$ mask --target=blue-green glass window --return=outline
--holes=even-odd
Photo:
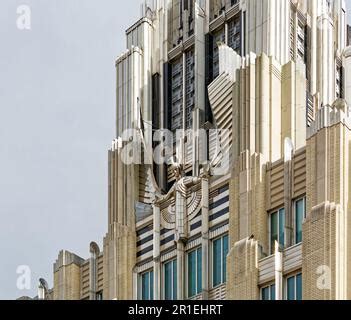
[[[274,212],[270,215],[270,229],[271,247],[271,251],[272,255],[274,253],[275,245],[275,241],[277,241],[278,242],[280,246],[284,246],[284,242],[285,242],[284,238],[285,218],[285,210],[283,209],[278,210],[280,211]]]
[[[302,300],[302,274],[298,274],[296,277],[296,300]]]
[[[261,298],[262,300],[266,301],[270,300],[270,289],[271,288],[267,287],[262,289]]]
[[[213,287],[215,287],[221,284],[226,282],[226,260],[228,253],[228,235],[227,235],[213,241]]]
[[[100,291],[96,293],[96,300],[101,301],[103,300],[103,291]]]
[[[271,242],[271,253],[274,253],[275,241],[278,241],[278,214],[279,213],[275,212],[270,215],[270,224]]]
[[[296,244],[301,243],[302,241],[302,224],[305,217],[305,199],[301,199],[295,202],[295,236]]]
[[[275,289],[276,291],[275,285],[271,285],[270,289],[271,293],[271,300],[276,300],[275,297]]]
[[[154,271],[150,272],[150,300],[153,300],[154,296],[154,272],[152,272]]]
[[[275,300],[275,284],[268,286],[261,289],[261,300],[267,301],[271,300]]]
[[[287,279],[287,300],[302,300],[302,274],[300,273]]]
[[[223,237],[223,248],[222,255],[223,267],[222,265],[223,273],[223,283],[227,282],[226,281],[226,273],[227,267],[226,269],[227,263],[227,257],[229,250],[229,239],[228,235],[227,235]]]
[[[295,277],[291,277],[287,279],[287,300],[295,300]]]
[[[140,293],[139,298],[141,298],[141,300],[153,300],[153,286],[154,280],[153,275],[153,271],[149,271],[142,274],[140,277],[141,284],[140,285]]]
[[[202,250],[201,248],[197,250],[197,262],[196,260],[197,267],[197,271],[196,275],[197,281],[197,290],[196,294],[198,294],[202,292]]]
[[[201,293],[202,291],[202,250],[203,249],[199,248],[195,250],[188,253],[188,297],[192,297]]]
[[[177,260],[173,260],[164,264],[164,294],[165,300],[176,300],[177,298]]]

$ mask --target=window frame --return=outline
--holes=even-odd
[[[101,291],[96,292],[96,300],[99,301],[103,301],[104,300],[103,297],[103,290],[99,290]]]
[[[162,265],[162,296],[165,301],[166,299],[166,278],[165,280],[166,275],[165,268],[167,264],[171,264],[172,266],[172,275],[174,275],[174,264],[176,264],[176,282],[175,284],[176,292],[174,292],[174,276],[172,276],[172,285],[171,283],[172,291],[172,298],[171,300],[167,299],[169,301],[176,301],[178,298],[178,289],[177,285],[178,279],[178,266],[177,259],[175,256],[175,258],[165,261]]]
[[[211,288],[214,289],[219,287],[226,283],[227,279],[226,280],[226,276],[223,271],[224,271],[224,259],[223,261],[224,255],[224,249],[223,251],[224,245],[223,247],[224,242],[224,238],[227,237],[228,241],[228,254],[229,252],[229,233],[225,233],[211,240],[211,248],[210,253],[211,265],[210,275],[211,275],[210,279],[211,281]],[[219,241],[220,240],[221,242],[221,264],[220,268],[221,272],[221,279],[220,283],[215,285],[214,282],[214,245],[215,241]]]
[[[276,301],[276,293],[275,295],[276,286],[275,282],[271,282],[268,284],[266,284],[260,287],[260,300],[262,301]],[[265,289],[269,289],[269,300],[264,300],[263,297],[263,290]],[[274,300],[272,298],[272,289],[274,286]]]
[[[200,291],[197,286],[198,284],[198,251],[200,251],[201,253],[201,257],[202,257],[202,246],[198,246],[186,252],[186,295],[187,299],[191,299],[197,296],[202,293],[202,271],[203,273],[202,266],[202,259],[201,259],[200,263],[201,267],[201,286]],[[195,256],[196,258],[196,263],[195,270],[196,274],[195,276],[196,294],[192,295],[190,295],[189,290],[189,255],[193,253],[196,252]]]
[[[299,201],[303,201],[304,214],[303,215],[302,224],[303,224],[306,218],[306,196],[302,196],[304,197],[296,198],[293,202],[293,230],[294,234],[293,241],[294,245],[302,244],[303,238],[302,236],[301,242],[297,242],[297,210],[296,206]]]
[[[138,274],[138,300],[143,301],[153,301],[154,299],[154,272],[153,268],[152,268]],[[145,275],[148,274],[149,280],[149,298],[148,300],[144,300],[143,297],[143,285],[142,280],[143,282],[143,276]],[[151,273],[152,275],[152,282],[150,281],[151,279]],[[152,296],[151,298],[151,294],[152,292]]]
[[[272,226],[271,219],[273,214],[277,214],[278,218],[277,223],[277,240],[281,248],[285,248],[285,225],[286,215],[285,208],[284,206],[277,209],[269,211],[268,214],[268,220],[269,240],[269,249],[270,255],[272,255],[276,252],[274,252],[275,248],[273,247],[272,246]],[[283,244],[279,243],[280,227],[280,212],[283,211],[284,211],[284,215],[283,234],[284,242]]]
[[[303,295],[302,297],[303,292],[302,291],[303,287],[302,278],[302,270],[301,270],[294,273],[291,273],[285,276],[284,279],[284,300],[289,301],[300,301],[300,300],[297,300],[297,280],[298,276],[301,276],[301,286],[302,284],[301,291],[301,299],[302,301]],[[292,300],[288,300],[288,280],[292,278],[294,278],[294,299]]]

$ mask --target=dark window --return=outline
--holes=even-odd
[[[139,295],[139,299],[144,300],[153,300],[153,295],[154,297],[153,290],[154,276],[153,271],[149,271],[140,275]]]
[[[303,220],[304,220],[306,216],[305,212],[306,210],[305,199],[300,199],[295,202],[295,243],[297,244],[302,242],[302,228]]]
[[[289,300],[302,300],[302,274],[300,273],[296,275],[288,278],[287,277],[286,299]]]
[[[268,301],[273,300],[271,301],[275,300],[275,284],[272,284],[272,285],[265,287],[261,289],[261,300]]]
[[[176,300],[177,298],[177,260],[173,260],[164,264],[164,296],[165,300]]]
[[[212,254],[213,264],[212,262],[213,270],[213,287],[215,287],[226,282],[226,264],[228,252],[228,239],[229,241],[228,235],[226,235],[213,241],[212,250]]]
[[[285,210],[283,209],[278,210],[278,211],[271,213],[269,218],[270,222],[270,232],[271,254],[273,254],[275,250],[275,242],[277,241],[280,246],[284,247],[284,243],[285,241],[284,237],[285,219]]]
[[[202,291],[202,249],[201,247],[188,253],[188,297],[190,298],[195,296],[201,293]]]

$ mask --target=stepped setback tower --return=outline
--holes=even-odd
[[[142,18],[126,30],[126,50],[116,61],[116,136],[108,153],[108,228],[101,248],[95,243],[90,244],[90,258],[86,260],[68,251],[62,251],[54,265],[54,285],[52,291],[41,289],[40,297],[50,299],[99,299],[114,300],[137,299],[148,300],[207,299],[299,300],[304,299],[351,299],[351,105],[351,53],[345,0],[155,0],[142,5]]]

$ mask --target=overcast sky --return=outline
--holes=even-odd
[[[141,0],[1,0],[0,7],[0,254],[0,299],[11,299],[25,295],[36,296],[37,279],[44,276],[52,286],[52,265],[60,249],[72,250],[85,258],[89,257],[89,242],[95,239],[100,245],[107,228],[107,151],[114,136],[115,98],[115,59],[125,48],[124,30],[139,17]],[[18,290],[16,286],[17,277],[16,270],[19,265],[28,265],[32,272],[32,290]],[[29,5],[32,12],[32,29],[19,31],[16,25],[18,5]]]
[[[107,151],[115,134],[114,126],[115,110],[115,59],[125,48],[124,30],[140,16],[140,0],[0,0],[0,253],[0,298],[16,298],[23,295],[36,295],[37,278],[45,277],[52,286],[52,265],[61,249],[71,250],[85,258],[89,257],[89,242],[95,239],[100,245],[107,228]],[[18,291],[16,285],[17,277],[16,270],[19,265],[28,265],[32,271],[32,291]],[[30,5],[32,13],[32,31],[17,30],[17,7],[22,4]]]

